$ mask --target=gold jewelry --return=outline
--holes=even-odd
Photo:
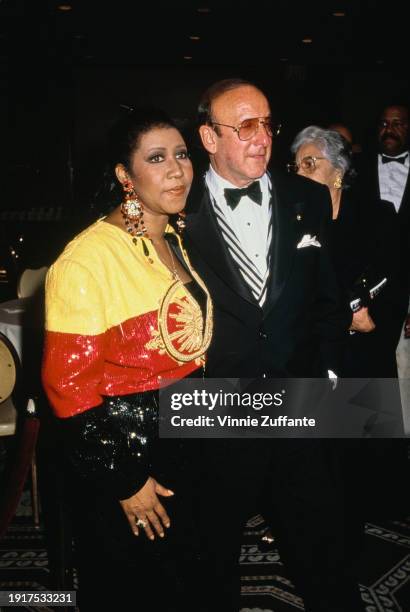
[[[337,189],[341,189],[342,185],[342,176],[339,174],[338,174],[334,182],[334,188]]]
[[[172,274],[174,280],[180,280],[177,272],[173,255],[172,250],[172,249],[170,246],[168,241],[167,240],[165,241],[169,252],[171,260],[171,266],[172,266],[170,270]],[[168,269],[170,268],[167,265]]]
[[[186,226],[185,219],[186,213],[184,212],[180,212],[179,214],[178,212],[178,217],[176,222],[177,228],[178,233],[181,235]]]
[[[146,228],[144,222],[143,215],[144,211],[142,202],[139,199],[131,182],[127,180],[123,184],[123,188],[125,196],[120,208],[127,232],[132,236],[134,244],[138,243],[136,238],[145,236],[148,237]]]

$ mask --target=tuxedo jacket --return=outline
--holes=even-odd
[[[357,195],[363,222],[377,233],[384,237],[383,241],[374,234],[371,238],[377,249],[383,248],[381,255],[387,260],[387,265],[396,266],[403,263],[403,256],[409,253],[408,248],[410,240],[409,232],[410,224],[410,170],[398,212],[396,212],[393,202],[381,199],[380,193],[378,167],[378,155],[362,163],[359,173]]]
[[[410,217],[410,170],[399,210],[397,213],[392,202],[381,200],[380,194],[378,164],[378,155],[370,157],[367,161],[362,160],[359,170],[359,183],[361,190],[365,189],[367,204],[372,205],[378,203],[381,209],[385,211],[386,218],[389,213],[393,213],[401,222],[406,223]]]
[[[410,245],[410,172],[409,172],[399,211],[397,213],[392,202],[381,199],[380,194],[378,168],[378,159],[377,155],[362,164],[359,173],[358,184],[356,188],[356,201],[359,208],[363,242],[369,260],[377,271],[388,279],[386,288],[380,296],[376,298],[370,312],[378,329],[377,334],[384,334],[386,349],[395,351],[400,335],[408,304],[410,281],[409,273]]]
[[[339,343],[345,331],[345,319],[341,311],[338,288],[328,251],[327,234],[331,217],[331,207],[329,193],[326,187],[298,176],[281,175],[274,173],[272,177],[271,205],[272,209],[272,232],[270,268],[266,301],[263,307],[259,306],[237,267],[222,236],[204,180],[200,179],[193,185],[188,202],[185,235],[185,244],[193,266],[205,282],[213,300],[214,308],[214,333],[207,361],[207,374],[211,377],[254,377],[321,376],[327,367],[337,368],[336,364],[324,363],[320,355],[320,341]],[[296,247],[307,233],[314,236],[321,246]]]

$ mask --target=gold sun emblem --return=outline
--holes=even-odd
[[[201,310],[195,300],[188,300],[177,298],[174,303],[179,307],[179,312],[174,314],[170,313],[168,316],[176,321],[176,330],[169,335],[170,341],[178,343],[180,351],[191,353],[195,352],[201,348],[203,339],[203,319]]]
[[[178,362],[186,362],[194,360],[202,356],[208,348],[212,334],[212,312],[208,312],[212,307],[212,303],[208,299],[206,323],[204,329],[202,312],[200,307],[190,294],[186,293],[184,298],[176,297],[176,292],[185,291],[180,280],[176,280],[169,288],[161,301],[158,313],[158,331],[154,330],[152,334],[152,339],[146,344],[146,348],[152,350],[158,350],[161,355],[166,352]],[[176,320],[176,329],[170,333],[168,326],[168,319]],[[177,307],[178,312],[170,312],[171,305]]]

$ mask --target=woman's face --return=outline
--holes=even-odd
[[[130,162],[129,177],[133,184],[136,193],[143,204],[145,212],[155,215],[171,215],[179,212],[184,208],[193,177],[192,163],[188,157],[186,144],[178,130],[171,127],[158,127],[151,130],[141,136],[138,148],[134,152]],[[117,175],[121,183],[124,175],[123,166],[117,166]]]
[[[312,143],[301,145],[297,151],[295,160],[298,167],[297,173],[313,180],[327,186],[330,189],[334,189],[334,184],[337,177],[341,175],[341,171],[337,169],[324,157],[323,153],[318,146]]]

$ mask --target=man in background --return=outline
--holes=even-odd
[[[410,254],[410,188],[409,171],[410,165],[409,142],[409,113],[407,107],[401,104],[386,106],[380,114],[377,130],[378,153],[363,162],[358,178],[362,221],[370,230],[367,234],[369,238],[365,246],[368,251],[376,273],[387,278],[387,286],[370,307],[370,313],[377,326],[371,340],[374,344],[373,362],[369,364],[369,371],[380,377],[397,377],[396,350],[408,308],[409,290],[408,262]]]

